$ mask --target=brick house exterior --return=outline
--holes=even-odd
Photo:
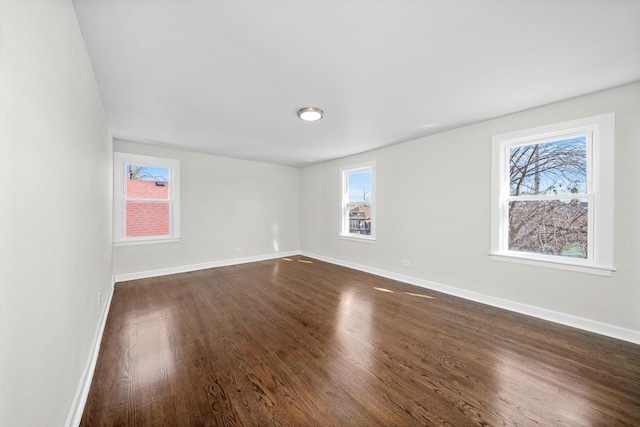
[[[170,218],[169,183],[166,183],[162,186],[157,185],[155,181],[133,180],[126,180],[126,199],[144,199],[133,201],[127,200],[125,204],[126,220],[126,237],[155,236],[168,236],[170,233]]]

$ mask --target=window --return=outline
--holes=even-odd
[[[613,178],[614,114],[612,113],[493,137],[492,218],[492,259],[522,262],[609,276],[613,270]]]
[[[114,153],[114,244],[130,244],[157,243],[175,241],[179,240],[179,211],[180,207],[179,198],[179,160],[120,153]]]
[[[364,241],[375,242],[375,207],[374,203],[375,195],[375,162],[370,162],[365,164],[341,169],[341,189],[342,195],[341,218],[341,229],[340,236],[344,238],[352,238]]]

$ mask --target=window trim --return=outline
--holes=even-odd
[[[377,230],[376,221],[376,172],[375,161],[368,162],[342,167],[340,169],[341,200],[340,211],[341,216],[339,237],[342,239],[368,243],[375,243]],[[349,194],[347,182],[347,178],[349,174],[361,172],[371,170],[371,198],[370,202],[371,208],[371,235],[357,234],[353,234],[349,233],[349,220],[347,208],[349,201]]]
[[[180,160],[119,152],[114,152],[113,158],[114,164],[113,177],[114,188],[113,192],[114,200],[114,216],[113,245],[117,246],[180,242]],[[166,168],[170,170],[169,184],[170,220],[170,236],[151,236],[125,237],[125,193],[126,180],[124,178],[126,164],[135,164],[155,167]]]
[[[492,136],[492,188],[491,211],[491,242],[490,255],[492,260],[514,262],[606,276],[610,276],[615,269],[613,263],[614,155],[615,120],[614,112],[605,114]],[[514,146],[533,144],[542,140],[559,139],[575,133],[591,133],[591,147],[587,146],[587,159],[590,169],[587,193],[591,196],[589,210],[589,254],[587,259],[580,259],[507,250],[508,209],[505,202],[509,196],[509,174],[508,149]]]

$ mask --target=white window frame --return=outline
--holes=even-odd
[[[615,269],[613,265],[614,148],[615,132],[615,113],[609,113],[530,129],[492,136],[492,180],[491,245],[490,255],[493,260],[515,262],[606,276],[610,276]],[[588,258],[584,259],[508,250],[508,200],[510,196],[509,173],[509,151],[511,147],[527,145],[561,139],[576,134],[588,135],[587,158],[588,179],[586,198],[584,193],[580,197],[589,199],[588,238]]]
[[[114,236],[114,246],[161,243],[176,242],[180,240],[180,160],[117,152],[114,152]],[[148,236],[126,237],[125,233],[126,229],[126,205],[125,201],[126,191],[125,164],[131,164],[163,168],[168,168],[170,172],[169,181],[170,227],[170,236]]]
[[[340,209],[341,221],[340,220],[341,227],[339,237],[343,239],[371,243],[375,243],[377,230],[376,222],[376,195],[375,197],[376,182],[375,161],[353,165],[340,168],[341,198],[341,205]],[[370,202],[371,208],[371,235],[359,234],[353,234],[349,233],[350,220],[348,207],[349,201],[348,176],[354,173],[364,172],[362,171],[371,171],[371,198]]]

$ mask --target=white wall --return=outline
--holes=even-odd
[[[177,243],[169,243],[114,247],[114,272],[118,275],[182,267],[233,259],[270,255],[299,249],[299,197],[300,169],[215,156],[124,141],[114,140],[114,151],[180,159],[181,201],[181,240]],[[236,247],[242,248],[241,252],[235,252]]]
[[[427,280],[492,297],[529,305],[640,332],[640,198],[638,194],[640,187],[640,84],[635,84],[515,114],[436,135],[346,158],[304,168],[301,178],[301,247],[303,251],[352,263]],[[498,134],[610,112],[616,113],[615,208],[614,264],[618,270],[609,278],[490,260],[491,135]],[[339,239],[339,167],[373,160],[377,163],[377,243],[369,244]],[[409,267],[401,266],[402,258],[412,261]]]
[[[94,77],[71,1],[0,1],[0,232],[0,426],[63,426],[71,408],[90,354],[103,308],[97,305],[98,291],[106,297],[111,289],[112,165],[112,141]]]

